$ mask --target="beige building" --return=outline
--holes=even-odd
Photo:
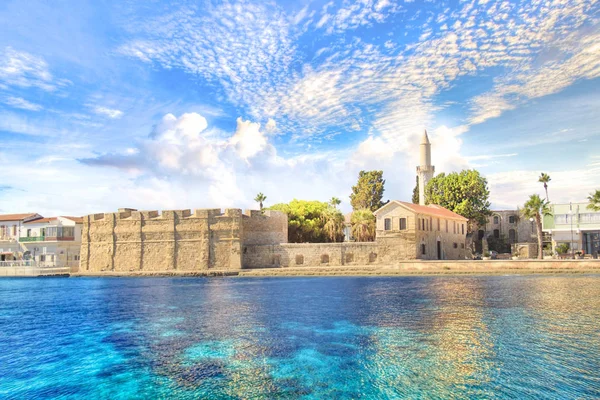
[[[510,253],[512,245],[519,243],[537,243],[537,234],[534,222],[520,215],[519,210],[494,210],[488,219],[486,225],[477,227],[474,239],[475,245],[475,250],[482,253],[483,247],[483,238],[488,242],[490,250],[495,250],[501,253]]]
[[[440,206],[434,205],[423,206],[399,201],[391,201],[375,212],[376,218],[376,234],[378,243],[386,243],[390,246],[398,247],[404,259],[442,260],[455,259],[466,259],[465,240],[468,220],[463,217]]]

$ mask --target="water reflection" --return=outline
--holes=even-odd
[[[517,397],[594,398],[600,393],[600,303],[600,276],[552,277],[361,278],[267,279],[77,279],[41,280],[0,280],[0,328],[9,340],[0,340],[0,397],[8,393],[20,397],[61,397],[128,398],[132,397],[225,398],[356,398],[359,394],[368,398],[509,398]]]

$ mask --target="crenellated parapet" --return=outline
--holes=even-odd
[[[254,244],[273,244],[287,241],[287,215],[273,211],[247,211],[243,213],[241,209],[230,208],[225,210],[215,209],[140,211],[133,209],[120,209],[114,213],[102,213],[87,215],[84,219],[81,258],[81,270],[86,271],[160,271],[179,270],[236,269],[241,268],[242,247],[245,239]]]

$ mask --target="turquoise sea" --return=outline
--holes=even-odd
[[[373,399],[406,398],[416,399],[471,398],[600,399],[600,276],[510,276],[486,277],[331,278],[75,278],[0,279],[0,399],[153,399],[157,398],[272,399],[276,398],[333,399],[360,398]]]

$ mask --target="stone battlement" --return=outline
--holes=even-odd
[[[246,243],[253,245],[278,244],[287,242],[287,215],[281,212],[248,210],[243,213],[241,209],[222,209],[173,210],[155,211],[139,211],[132,209],[121,209],[115,213],[101,213],[84,216],[81,258],[81,271],[96,271],[179,270],[190,271],[210,269],[239,269],[242,265],[242,246]]]

